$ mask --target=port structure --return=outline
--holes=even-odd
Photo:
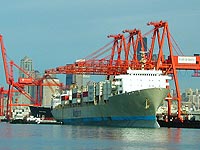
[[[169,23],[161,21],[159,22],[151,22],[147,24],[155,27],[154,28],[151,45],[151,47],[149,51],[149,58],[151,58],[153,53],[155,41],[156,37],[157,37],[159,49],[158,58],[156,62],[151,61],[150,64],[153,64],[153,68],[154,67],[163,71],[163,73],[170,75],[173,77],[174,82],[176,89],[176,97],[168,98],[167,97],[168,105],[168,118],[170,118],[171,114],[171,100],[177,100],[178,104],[178,111],[177,118],[182,121],[181,114],[181,95],[178,80],[177,71],[180,70],[199,70],[200,68],[200,57],[198,56],[184,56],[182,52],[182,50],[181,52],[178,46],[177,46],[179,50],[180,55],[174,55],[173,50],[174,50],[178,53],[173,44],[171,43],[173,42],[177,45],[170,33],[169,29],[168,24]],[[168,59],[164,59],[163,47],[164,43],[166,37],[169,53]],[[163,30],[160,32],[159,28]],[[169,94],[168,97],[171,97]]]
[[[31,105],[36,106],[41,106],[43,97],[42,90],[42,88],[40,87],[47,86],[50,88],[53,86],[63,87],[63,85],[62,83],[58,83],[52,78],[50,74],[45,74],[40,78],[35,78],[26,71],[19,66],[12,60],[11,59],[9,63],[8,64],[6,50],[4,44],[2,35],[0,35],[0,41],[2,56],[5,74],[6,82],[9,85],[8,90],[4,90],[2,87],[0,92],[1,100],[0,106],[1,110],[1,114],[3,113],[4,103],[2,98],[4,94],[7,94],[8,99],[7,100],[6,113],[6,117],[9,121],[12,111],[12,106],[27,106]],[[12,103],[13,95],[14,92],[18,92],[22,94],[30,100],[31,104],[23,104],[17,103],[19,104],[14,104]],[[19,77],[16,82],[15,78],[14,80],[14,67],[16,67],[16,68],[24,73],[26,77],[24,78]],[[32,97],[25,89],[26,86],[34,86],[36,87],[35,98]],[[46,79],[50,79],[54,82],[45,82],[47,83],[42,82]]]
[[[169,92],[167,99],[168,105],[168,121],[171,117],[171,104],[173,100],[177,101],[177,107],[178,109],[176,119],[182,121],[181,112],[181,95],[177,76],[178,70],[200,70],[200,56],[184,56],[178,45],[170,33],[168,25],[168,22],[162,21],[155,22],[150,22],[146,25],[154,27],[150,31],[142,35],[141,31],[136,29],[130,30],[124,30],[123,33],[128,33],[127,37],[123,34],[109,35],[108,38],[113,38],[113,41],[107,44],[98,50],[87,56],[81,61],[70,64],[63,66],[59,66],[55,68],[45,70],[45,73],[52,74],[80,74],[101,75],[105,75],[109,78],[110,75],[126,74],[128,68],[139,70],[140,69],[153,69],[162,70],[163,74],[172,76],[176,90],[176,95],[171,96]],[[144,49],[145,43],[143,37],[151,36],[150,44],[150,48],[147,50]],[[138,53],[141,53],[142,59],[138,61]],[[154,53],[157,55],[157,59],[153,58]],[[165,59],[165,53],[168,53],[168,57]],[[138,52],[138,47],[140,43],[140,52]],[[174,50],[178,54],[174,55]],[[158,51],[156,54],[156,50]],[[111,46],[109,45],[114,44]]]
[[[200,77],[200,70],[194,70],[194,74],[193,72],[192,77]],[[200,54],[194,54],[194,56],[200,56]]]
[[[8,94],[7,93],[4,89],[4,87],[0,87],[0,116],[4,116],[4,94]]]
[[[12,114],[12,109],[11,109],[12,107],[10,106],[28,106],[31,104],[22,104],[18,103],[18,99],[15,99],[16,103],[14,103],[13,105],[12,100],[13,99],[9,98],[13,96],[13,93],[17,93],[20,91],[12,89],[12,91],[10,91],[3,88],[5,87],[0,87],[0,117],[4,116],[8,119],[9,119],[11,114]],[[4,111],[5,107],[6,105],[6,111]],[[6,104],[4,101],[6,100]],[[6,97],[7,99],[5,99]]]

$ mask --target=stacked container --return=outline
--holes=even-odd
[[[97,104],[99,102],[99,98],[100,92],[99,83],[97,83],[95,87],[95,100]]]
[[[82,97],[82,101],[84,102],[88,102],[88,88],[86,87],[83,88]]]
[[[77,88],[73,88],[72,91],[72,104],[78,103],[77,102]]]
[[[108,100],[108,99],[111,94],[111,82],[108,80],[107,80],[103,82],[103,87],[102,91],[103,95],[103,100]]]
[[[67,92],[66,90],[64,95],[63,93],[60,97],[62,106],[63,105],[68,104],[72,101],[72,91],[71,90],[67,90]]]
[[[95,93],[96,98],[94,98],[98,101],[100,101],[102,99],[103,91],[103,82],[99,82],[96,84]]]
[[[81,91],[78,91],[77,94],[77,98],[75,103],[81,103],[81,99],[82,95]]]
[[[69,95],[65,94],[64,94],[60,96],[61,98],[61,103],[62,105],[69,104]]]
[[[92,85],[88,85],[88,102],[94,102],[95,96],[95,84],[90,84]]]

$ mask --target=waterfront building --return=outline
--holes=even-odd
[[[27,73],[33,77],[35,77],[35,75],[38,75],[38,71],[35,72],[33,66],[32,59],[31,59],[27,56],[24,57],[24,58],[20,60],[20,67]],[[24,89],[27,93],[29,93],[33,98],[35,94],[34,95],[35,91],[35,87],[31,86],[25,86]],[[30,100],[22,94],[20,94],[19,101],[19,103],[26,104],[31,104]],[[25,73],[20,70],[19,71],[19,77],[22,78],[28,78],[28,77]]]
[[[188,88],[190,89],[186,89],[184,93],[182,93],[182,102],[183,106],[186,105],[188,105],[189,109],[195,111],[200,109],[200,93],[198,89],[192,90],[194,89]]]
[[[90,75],[83,75],[71,74],[67,74],[66,77],[66,87],[69,89],[72,84],[76,84],[79,89],[81,89],[81,87],[85,87],[88,83],[90,80]]]
[[[20,67],[29,74],[33,73],[34,69],[33,68],[32,58],[31,60],[28,56],[26,56],[22,59],[21,59],[20,63]],[[20,70],[19,71],[19,77],[26,78],[24,77],[28,77]]]
[[[75,83],[77,85],[78,89],[82,89],[81,88],[86,86],[90,80],[90,75],[80,74],[75,74],[73,75],[73,79],[72,83]],[[84,59],[78,59],[80,60],[76,60],[76,62],[81,62],[86,60]]]
[[[70,86],[71,85],[74,83],[74,75],[72,74],[66,74],[66,85],[68,89]]]
[[[43,86],[43,95],[42,106],[45,107],[51,107],[52,101],[53,96],[59,93],[60,93],[60,89],[59,86]],[[55,81],[58,85],[60,82],[59,83],[59,79],[56,78],[50,79],[51,78],[47,79],[49,78],[46,79],[42,82],[45,84],[50,84],[48,85],[55,84]]]
[[[74,84],[75,82],[78,87],[78,89],[82,89],[81,88],[86,86],[90,80],[90,75],[74,75]]]

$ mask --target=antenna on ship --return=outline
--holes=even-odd
[[[145,53],[147,52],[141,51],[140,50],[141,56],[140,62],[141,64],[141,69],[144,70],[145,65],[147,61]]]

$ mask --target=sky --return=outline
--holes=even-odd
[[[3,36],[8,58],[12,60],[19,65],[22,58],[26,56],[30,57],[33,61],[34,69],[42,72],[46,69],[55,68],[59,66],[63,66],[68,63],[72,63],[76,60],[87,56],[111,41],[106,35],[121,33],[122,30],[127,29],[139,28],[144,33],[145,33],[152,29],[145,24],[151,21],[158,21],[162,20],[168,22],[170,31],[176,41],[184,54],[185,55],[191,56],[195,53],[200,53],[199,43],[200,11],[200,0],[169,0],[165,1],[161,0],[81,0],[55,0],[42,0],[38,1],[34,0],[28,0],[8,1],[0,0],[1,9],[0,10],[0,32]],[[191,72],[185,71],[179,74],[179,82],[181,90],[188,88],[200,88],[200,78],[194,78],[190,77]],[[3,66],[3,61],[0,70],[1,75],[0,80],[0,84],[4,84],[5,80]]]

